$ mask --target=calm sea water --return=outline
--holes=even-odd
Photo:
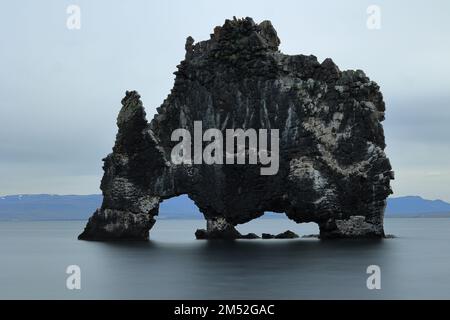
[[[0,298],[54,299],[147,299],[244,299],[248,298],[263,299],[354,298],[358,299],[405,298],[450,298],[450,219],[386,219],[386,233],[395,234],[398,238],[379,241],[320,241],[316,239],[276,240],[242,240],[234,242],[217,242],[195,241],[194,230],[205,225],[201,220],[159,220],[151,232],[152,241],[145,243],[106,243],[79,241],[75,239],[86,223],[77,221],[61,222],[0,222]],[[265,232],[277,233],[290,229],[302,235],[318,232],[314,224],[296,224],[288,220],[265,220],[261,219],[240,227],[240,231],[260,233]],[[70,290],[66,288],[66,266],[75,264],[81,267],[81,290]],[[366,286],[366,267],[373,264],[381,266],[381,290],[368,290]]]

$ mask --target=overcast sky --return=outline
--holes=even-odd
[[[315,54],[320,61],[330,56],[342,69],[363,69],[369,77],[380,85],[387,105],[385,127],[387,151],[397,176],[393,186],[396,195],[418,195],[450,201],[450,40],[450,1],[440,1],[298,1],[229,0],[225,1],[118,1],[105,0],[87,1],[19,1],[2,2],[0,9],[0,195],[35,193],[80,194],[98,193],[102,170],[102,158],[111,151],[116,132],[115,122],[125,90],[136,89],[141,94],[149,119],[168,94],[173,84],[173,73],[184,54],[185,39],[189,34],[197,41],[208,39],[214,27],[222,24],[226,18],[252,16],[256,22],[271,20],[281,39],[281,51],[288,54]],[[70,30],[66,28],[67,5],[78,4],[81,10],[81,30]],[[367,17],[366,8],[372,4],[380,5],[381,13],[381,30],[368,30],[366,23]]]

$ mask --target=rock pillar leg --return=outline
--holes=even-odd
[[[79,235],[78,240],[148,240],[149,236],[149,230],[153,227],[155,220],[152,215],[143,213],[133,213],[125,211],[110,209],[98,209],[89,220],[83,232]]]
[[[236,230],[234,226],[226,221],[225,218],[219,217],[217,218],[207,219],[207,229],[198,229],[195,233],[196,239],[237,239],[242,238],[242,235]]]
[[[145,117],[145,112],[137,92],[127,92],[122,102],[122,108],[117,118],[118,132],[112,154],[108,155],[104,160],[104,174],[101,185],[103,193],[103,201],[102,205],[89,220],[84,231],[77,238],[84,240],[147,240],[149,236],[149,231],[155,222],[154,217],[158,212],[160,199],[155,193],[156,178],[162,177],[165,167],[163,158],[147,128],[148,123]]]
[[[352,216],[347,219],[330,219],[326,222],[319,225],[320,229],[320,238],[324,239],[339,238],[381,238],[385,237],[382,220],[378,221],[366,221],[366,216]]]

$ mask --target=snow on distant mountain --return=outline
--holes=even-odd
[[[89,218],[94,210],[101,204],[102,199],[102,195],[60,195],[38,194],[36,195],[13,195],[0,197],[0,220],[85,220]]]

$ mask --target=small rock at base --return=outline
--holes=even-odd
[[[199,240],[203,240],[207,239],[207,231],[204,229],[197,229],[195,233],[196,240],[197,239]]]
[[[249,233],[246,235],[244,235],[240,238],[243,239],[259,239],[260,237],[254,233]]]
[[[303,235],[301,238],[309,239],[312,238],[318,238],[316,239],[320,238],[320,235],[318,234],[311,234],[307,235]]]
[[[290,239],[299,238],[299,235],[289,230],[286,231],[275,236],[275,239]]]
[[[262,239],[292,239],[299,238],[299,235],[289,230],[286,231],[277,235],[267,234],[269,233],[263,233],[262,235]]]

